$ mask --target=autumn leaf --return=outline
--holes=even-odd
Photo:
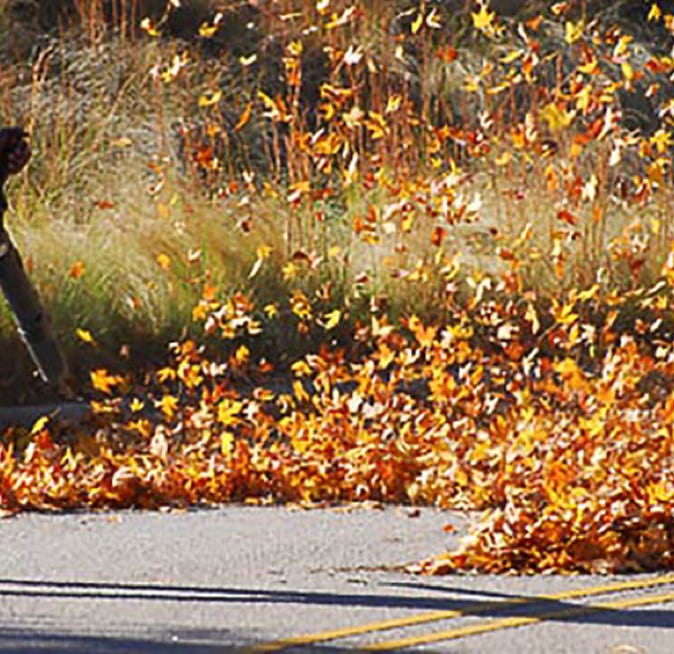
[[[243,407],[243,403],[236,401],[223,400],[218,406],[217,419],[224,426],[231,426],[236,424],[240,421],[238,417]]]
[[[479,12],[471,12],[474,28],[483,32],[492,27],[495,18],[495,14],[493,11],[489,11],[489,2],[481,2]]]
[[[123,378],[117,375],[113,375],[104,369],[97,369],[90,372],[90,377],[93,388],[106,394],[110,395],[113,389],[123,383]]]
[[[574,112],[568,112],[562,109],[555,103],[550,103],[541,109],[541,116],[548,124],[550,131],[554,134],[558,133],[569,126],[572,122],[574,117]]]
[[[252,103],[248,102],[246,106],[240,116],[239,119],[234,127],[234,131],[238,131],[242,129],[249,121],[251,116],[252,110]]]
[[[81,328],[77,328],[76,333],[77,337],[82,341],[88,344],[93,346],[97,346],[96,342],[90,331]]]
[[[150,36],[155,38],[161,35],[160,31],[156,29],[153,23],[149,17],[146,17],[141,20],[140,25],[141,29],[142,29]]]
[[[199,36],[206,38],[212,38],[217,32],[222,22],[224,16],[221,12],[217,12],[214,18],[212,23],[205,22],[200,25],[199,30]]]
[[[327,331],[334,329],[340,322],[342,314],[341,310],[336,309],[332,311],[327,313],[323,317],[323,328]]]
[[[174,396],[169,394],[165,394],[161,399],[155,402],[155,407],[161,410],[163,414],[167,419],[171,419],[175,416],[178,409],[179,405],[178,399]]]
[[[432,244],[437,247],[441,246],[446,236],[446,229],[440,226],[435,226],[432,232],[431,239]]]
[[[650,22],[655,21],[659,21],[662,16],[661,10],[657,3],[654,2],[651,6],[646,19]]]
[[[35,422],[31,428],[31,435],[35,435],[41,432],[46,429],[50,421],[50,416],[44,415],[39,418]]]
[[[215,105],[220,102],[223,93],[219,90],[211,92],[202,94],[199,98],[198,103],[199,107],[206,108]]]
[[[76,279],[80,279],[84,275],[85,271],[85,266],[84,262],[80,261],[76,261],[71,267],[69,273],[69,277]]]
[[[257,55],[258,54],[254,53],[249,56],[240,56],[239,61],[244,68],[245,68],[250,66],[257,61]]]
[[[584,22],[581,20],[576,23],[568,20],[565,24],[565,39],[568,44],[572,44],[575,43],[581,39],[585,28]]]
[[[163,253],[161,253],[155,258],[160,267],[165,271],[169,271],[171,266],[171,260],[169,256]]]
[[[423,25],[424,21],[424,16],[420,11],[412,22],[410,28],[412,34],[415,35],[417,34]]]
[[[579,218],[566,209],[562,209],[557,212],[557,218],[562,221],[570,225],[575,226],[579,223]]]

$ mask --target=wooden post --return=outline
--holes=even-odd
[[[0,288],[4,294],[14,317],[21,337],[28,349],[42,379],[47,383],[58,388],[67,376],[67,365],[52,330],[50,318],[42,306],[38,293],[29,279],[18,251],[5,228],[3,219],[7,204],[2,187],[9,173],[13,172],[8,164],[8,152],[0,152]],[[23,131],[16,128],[0,130],[4,133],[4,145],[23,139]]]

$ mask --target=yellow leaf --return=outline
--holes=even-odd
[[[296,377],[310,376],[312,371],[311,368],[306,361],[300,360],[295,362],[291,365],[291,369],[293,373]]]
[[[500,62],[506,64],[512,63],[514,61],[522,57],[524,53],[524,51],[520,49],[516,49],[511,51],[506,55],[500,58]]]
[[[480,11],[476,13],[471,11],[474,26],[476,30],[484,31],[488,30],[492,25],[495,15],[494,11],[489,11],[488,6],[488,2],[481,3]]]
[[[294,40],[289,43],[287,47],[287,51],[290,56],[295,57],[301,57],[303,50],[303,45],[301,40]]]
[[[107,394],[111,394],[112,388],[122,383],[123,379],[120,377],[115,375],[111,375],[106,369],[98,369],[90,372],[90,377],[93,388]]]
[[[278,314],[278,308],[276,305],[272,304],[268,304],[263,307],[264,314],[265,313],[269,319],[271,319],[275,318]]]
[[[212,24],[205,22],[200,25],[199,31],[199,35],[205,38],[212,38],[215,34],[219,28],[224,16],[222,12],[217,12],[215,16]]]
[[[171,260],[165,253],[161,253],[156,257],[156,261],[163,270],[168,271],[171,266]]]
[[[649,141],[656,149],[659,154],[663,154],[669,150],[673,144],[671,133],[661,128],[654,133],[650,138]]]
[[[240,401],[234,401],[227,399],[223,399],[218,406],[218,416],[217,418],[220,423],[225,426],[236,425],[239,421],[238,416],[243,407],[243,403]]]
[[[649,11],[648,16],[648,21],[657,21],[661,18],[662,14],[661,10],[657,3],[653,3]]]
[[[155,406],[160,409],[166,418],[170,419],[174,417],[176,413],[178,406],[178,401],[176,397],[168,394],[163,396],[161,400],[155,402]]]
[[[84,329],[76,328],[76,334],[80,340],[93,346],[96,346],[97,344],[90,331]]]
[[[50,418],[48,415],[40,417],[33,425],[31,429],[31,435],[34,435],[44,430],[49,422]]]
[[[199,28],[199,36],[203,36],[206,39],[210,39],[218,30],[218,28],[208,24],[209,23],[202,23]]]
[[[568,44],[572,44],[578,41],[582,36],[585,26],[582,18],[578,23],[574,23],[571,21],[567,21],[565,24],[565,39]]]
[[[200,108],[208,107],[217,104],[220,100],[222,96],[222,92],[220,90],[214,91],[216,92],[203,94],[199,97],[198,104]]]
[[[621,68],[623,76],[626,80],[631,81],[634,77],[634,72],[632,66],[626,62],[621,63]]]
[[[260,100],[262,100],[266,110],[266,116],[270,119],[275,121],[281,119],[282,115],[281,111],[277,103],[269,96],[262,91],[258,91],[257,95]]]
[[[421,28],[423,24],[424,18],[423,14],[420,12],[412,23],[411,26],[411,31],[413,35],[417,34]]]
[[[298,270],[297,266],[292,262],[287,262],[282,269],[283,277],[285,281],[292,281],[297,276]]]
[[[300,380],[295,380],[292,385],[293,387],[293,392],[298,401],[302,402],[309,401],[310,397]]]
[[[268,259],[274,249],[268,245],[262,245],[257,248],[256,252],[259,259]]]
[[[334,329],[339,323],[341,319],[341,312],[338,308],[330,312],[329,312],[324,315],[324,329],[327,331]]]
[[[505,150],[500,156],[495,159],[496,166],[506,166],[513,158],[512,152]]]
[[[143,401],[138,398],[135,398],[131,401],[130,406],[130,410],[135,413],[139,412],[143,409],[145,405]]]
[[[564,380],[568,384],[570,389],[574,390],[578,390],[582,388],[584,383],[584,374],[575,361],[569,357],[554,364],[554,369]]]
[[[590,60],[583,64],[578,65],[577,70],[582,73],[589,75],[599,71],[598,61],[596,57],[592,53]]]
[[[385,113],[392,113],[398,110],[401,105],[402,101],[402,96],[399,94],[394,94],[388,98],[387,104],[386,108]]]
[[[541,109],[541,115],[546,122],[547,122],[551,132],[556,133],[569,126],[573,120],[574,114],[573,112],[568,112],[562,109],[555,103],[552,102]]]
[[[380,114],[371,110],[368,114],[369,120],[365,121],[365,126],[371,133],[372,139],[379,139],[384,137],[387,132],[387,124],[385,118]]]
[[[662,502],[670,502],[674,497],[674,487],[661,482],[660,483],[652,484],[647,487],[646,491],[649,497],[649,504],[656,504]]]
[[[225,456],[229,455],[233,448],[235,438],[231,432],[222,432],[220,439],[220,445],[221,453]]]
[[[245,364],[249,362],[250,356],[250,351],[248,347],[242,344],[236,351],[234,357],[235,362],[240,366]]]
[[[199,35],[204,38],[212,38],[218,30],[217,26],[206,23],[202,23],[202,24],[199,28]]]
[[[243,67],[247,67],[251,65],[257,61],[257,55],[258,54],[254,53],[248,57],[242,56],[239,59],[239,61]]]
[[[159,382],[162,383],[166,382],[168,380],[175,380],[177,377],[177,371],[170,367],[165,367],[157,371],[156,376]]]

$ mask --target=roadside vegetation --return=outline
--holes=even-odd
[[[80,1],[55,20],[59,27],[25,51],[15,42],[0,76],[0,106],[6,119],[27,125],[35,154],[31,168],[10,188],[9,224],[67,348],[80,389],[92,399],[92,417],[80,426],[42,419],[31,429],[9,429],[0,443],[0,505],[5,510],[206,505],[234,501],[274,503],[398,502],[486,512],[460,550],[419,564],[423,572],[635,571],[674,567],[673,471],[674,361],[671,131],[674,18],[663,3],[501,3],[305,1],[230,3],[99,3]],[[5,397],[27,394],[27,361],[7,361]],[[13,343],[11,317],[2,315],[4,342]]]

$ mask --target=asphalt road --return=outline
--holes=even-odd
[[[84,402],[65,402],[61,403],[44,404],[32,406],[31,405],[12,407],[0,407],[0,431],[11,426],[23,426],[30,427],[41,417],[47,415],[60,419],[71,420],[76,422],[90,412],[90,407],[88,403]]]
[[[441,530],[449,521],[462,532],[467,521],[461,516],[438,511],[403,508],[311,511],[233,506],[215,510],[161,513],[124,512],[89,514],[26,514],[0,521],[0,654],[34,652],[207,654],[252,651],[281,651],[279,640],[314,634],[301,645],[287,647],[288,652],[353,652],[376,643],[394,643],[404,638],[417,638],[406,651],[517,654],[572,652],[607,654],[668,654],[674,651],[674,602],[674,580],[661,575],[656,586],[610,593],[596,586],[650,582],[654,577],[605,578],[540,576],[531,578],[478,576],[422,577],[402,573],[397,566],[452,547],[458,536]],[[569,596],[569,591],[582,587],[602,594],[587,598]],[[585,606],[607,601],[630,605],[590,611]],[[440,631],[442,639],[424,646],[420,640]],[[522,601],[555,593],[559,598],[541,602]],[[642,604],[644,597],[657,597],[654,604]],[[347,630],[339,634],[322,634],[334,629]]]

